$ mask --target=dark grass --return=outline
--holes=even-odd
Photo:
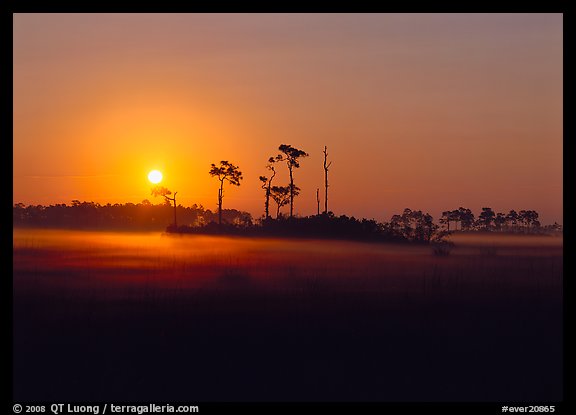
[[[540,249],[538,255],[529,247],[508,252],[500,245],[495,255],[482,255],[476,247],[455,248],[449,257],[435,257],[431,250],[315,241],[257,245],[234,249],[234,240],[224,251],[189,253],[190,246],[173,256],[165,251],[136,249],[111,242],[95,248],[90,242],[57,248],[31,243],[14,246],[14,399],[18,401],[258,401],[377,401],[381,402],[464,401],[529,402],[560,401],[562,397],[562,247]]]

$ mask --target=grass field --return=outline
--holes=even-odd
[[[21,401],[326,401],[518,401],[531,402],[562,400],[562,284],[563,268],[561,237],[492,235],[454,235],[456,246],[448,257],[434,256],[430,247],[309,240],[296,240],[162,235],[158,233],[118,233],[15,229],[13,243],[14,399]]]

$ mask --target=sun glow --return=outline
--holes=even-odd
[[[163,177],[161,172],[157,170],[151,170],[148,175],[148,179],[151,183],[156,184],[160,183]]]

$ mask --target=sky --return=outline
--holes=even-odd
[[[538,210],[542,224],[563,222],[562,196],[563,108],[563,14],[18,14],[13,14],[13,203],[49,205],[77,200],[101,203],[162,202],[152,195],[147,173],[154,168],[164,172],[163,186],[178,192],[177,202],[187,207],[195,203],[216,211],[219,181],[209,176],[210,164],[226,160],[240,167],[244,178],[240,187],[225,186],[223,207],[248,211],[256,218],[264,213],[264,194],[258,176],[267,174],[266,159],[277,154],[279,144],[289,144],[310,154],[294,172],[295,184],[301,188],[293,209],[299,216],[317,213],[316,188],[320,189],[322,207],[324,187],[323,148],[329,148],[329,209],[336,214],[387,221],[406,207],[431,213],[437,220],[442,211],[466,207],[478,215],[482,207],[492,207],[495,211]],[[288,185],[288,168],[282,164],[273,184]]]

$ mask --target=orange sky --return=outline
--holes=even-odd
[[[465,206],[478,214],[485,205],[499,211],[537,209],[543,223],[562,222],[562,14],[256,14],[14,14],[14,202],[29,204],[69,203],[74,199],[104,203],[154,201],[146,174],[154,168],[164,172],[164,185],[177,192],[182,205],[197,203],[216,210],[218,181],[208,175],[211,163],[227,160],[239,166],[245,177],[240,188],[225,187],[224,208],[247,210],[257,217],[263,213],[264,195],[257,176],[267,173],[264,166],[281,143],[291,144],[310,153],[295,173],[295,183],[303,190],[295,202],[295,212],[304,215],[316,213],[316,188],[323,186],[322,149],[327,144],[331,159],[329,208],[336,213],[386,220],[406,207],[427,211],[437,218],[441,211]],[[275,184],[288,184],[287,168],[282,167]]]

